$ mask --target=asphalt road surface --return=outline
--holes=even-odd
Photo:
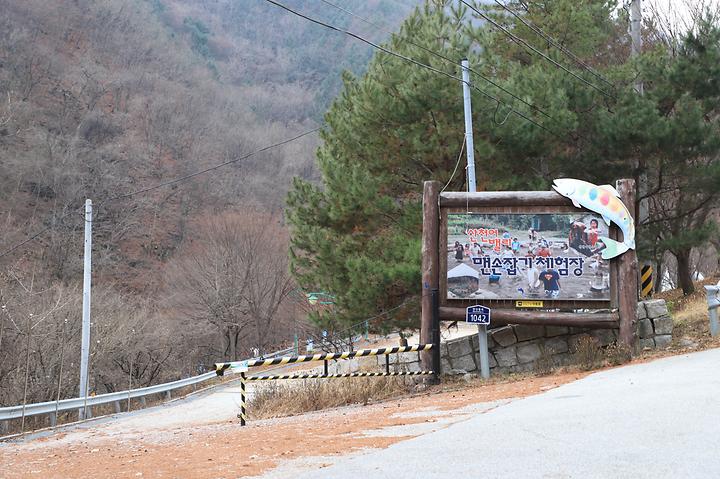
[[[324,463],[321,469],[300,463],[286,465],[263,476],[268,479],[285,477],[314,479],[346,477],[451,478],[716,478],[720,477],[720,350],[710,350],[601,372],[541,394],[505,404],[438,431],[397,443],[386,449],[365,451],[351,456],[322,458]]]

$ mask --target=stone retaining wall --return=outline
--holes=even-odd
[[[618,329],[595,329],[554,326],[515,325],[492,329],[488,333],[491,373],[527,372],[533,370],[544,349],[552,356],[556,365],[566,365],[573,362],[573,354],[580,338],[586,334],[595,339],[599,346],[607,346],[617,341]],[[638,303],[638,317],[637,328],[638,338],[637,347],[641,350],[667,347],[671,343],[673,323],[664,300],[651,300]],[[441,344],[441,370],[443,374],[462,374],[478,371],[478,336],[474,334]],[[385,369],[385,356],[376,356],[339,361],[330,365],[330,373],[344,373],[360,371],[380,371]],[[392,371],[420,371],[419,352],[393,354],[389,358]]]
[[[588,335],[595,339],[599,346],[607,346],[617,341],[618,329],[597,329],[551,326],[514,325],[493,329],[488,332],[488,342],[491,372],[498,373],[523,372],[532,370],[544,350],[551,355],[556,365],[565,365],[571,363],[579,340],[583,335]],[[638,319],[637,326],[638,340],[637,345],[638,349],[665,348],[671,344],[673,323],[664,300],[649,300],[638,304]],[[441,367],[444,374],[459,374],[477,371],[478,341],[477,335],[472,335],[450,341],[441,345]]]
[[[670,344],[672,339],[673,323],[672,319],[669,314],[665,301],[660,299],[641,302],[638,305],[638,321],[637,325],[638,341],[638,347],[641,349],[667,348]]]

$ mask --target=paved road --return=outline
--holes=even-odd
[[[720,478],[720,350],[710,350],[601,372],[542,394],[506,404],[441,430],[398,443],[388,448],[339,458],[322,458],[331,466],[310,471],[307,464],[281,468],[263,477],[270,478],[288,477],[309,479],[347,477],[442,478],[454,477],[477,478]]]

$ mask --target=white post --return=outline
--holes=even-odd
[[[637,164],[640,171],[637,184],[638,210],[638,216],[636,224],[640,226],[644,225],[649,219],[649,212],[648,199],[644,197],[648,194],[648,173],[646,170],[646,164],[644,160],[638,159]],[[642,0],[632,0],[630,12],[631,57],[638,56],[642,51],[643,42],[641,33],[642,23]],[[639,95],[643,95],[644,91],[644,86],[641,77],[638,77],[635,83],[634,88]],[[642,264],[652,266],[653,262],[646,258],[642,258]],[[659,270],[658,264],[654,269]]]
[[[82,330],[81,351],[80,382],[79,395],[87,401],[88,387],[88,371],[90,340],[90,323],[91,301],[91,265],[92,243],[92,203],[90,199],[86,199],[85,206],[84,250],[83,302],[82,319]],[[87,409],[86,405],[79,410],[79,419],[85,419]]]
[[[463,59],[461,63],[462,67],[463,90],[464,102],[465,136],[467,159],[467,168],[468,192],[476,192],[476,183],[474,153],[474,147],[472,122],[471,98],[469,68],[469,63],[467,59]],[[482,378],[487,379],[490,377],[489,358],[487,339],[487,327],[484,325],[478,325],[479,354],[480,366],[479,370]]]
[[[718,296],[720,292],[720,286],[711,286],[707,285],[705,286],[707,297],[709,321],[709,326],[711,337],[716,337],[720,332],[720,325],[718,321],[718,308],[720,308],[720,299]]]
[[[630,15],[631,13],[630,22],[631,50],[631,56],[633,57],[639,55],[642,50],[642,38],[641,34],[642,16],[642,0],[633,0],[631,6]],[[635,84],[635,88],[638,93],[642,95],[643,93],[643,82],[639,77]]]
[[[469,70],[469,63],[467,59],[463,59],[461,63],[462,67],[463,91],[464,103],[465,137],[467,157],[467,168],[468,192],[476,192],[476,178],[475,173],[474,150],[472,123],[471,102],[471,96]]]

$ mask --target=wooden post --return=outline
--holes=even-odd
[[[432,290],[439,288],[439,201],[440,183],[436,181],[425,181],[423,192],[423,223],[421,252],[422,256],[421,321],[420,340],[421,344],[428,344],[433,342],[432,334],[434,327],[433,323]],[[433,369],[432,351],[424,351],[420,353],[422,370],[429,370]]]
[[[613,329],[619,327],[619,313],[582,313],[560,312],[530,311],[517,311],[510,309],[497,308],[492,310],[492,321],[494,326],[513,324],[564,326],[571,326],[604,329]],[[461,307],[446,307],[439,307],[440,320],[449,321],[464,321],[466,316],[466,309]]]
[[[632,248],[618,258],[618,307],[620,319],[619,337],[620,343],[632,349],[634,346],[636,337],[635,326],[637,319],[638,289],[638,265],[636,251]],[[616,188],[623,202],[634,217],[635,194],[635,181],[631,179],[617,180]]]

